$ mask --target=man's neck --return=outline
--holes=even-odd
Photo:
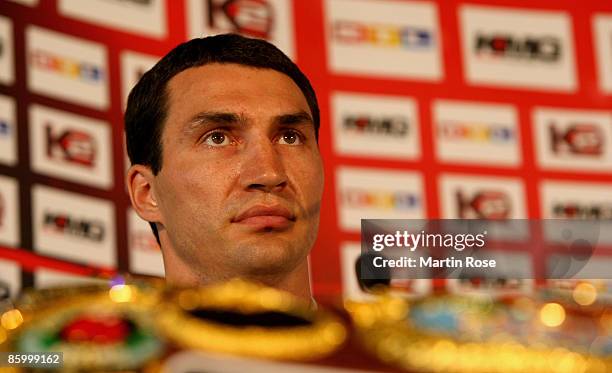
[[[260,277],[261,276],[251,277],[252,278],[247,277],[246,279],[255,281],[271,287],[291,293],[298,297],[310,302],[312,298],[310,283],[308,260],[306,259],[292,271],[282,276],[273,275]]]

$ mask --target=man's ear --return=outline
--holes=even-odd
[[[145,220],[151,222],[158,222],[163,223],[161,214],[159,208],[158,203],[153,184],[154,175],[149,167],[139,164],[131,166],[127,173],[126,180],[126,184],[129,194],[132,206],[140,217]]]

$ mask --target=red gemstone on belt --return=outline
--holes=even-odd
[[[84,315],[73,320],[63,328],[60,334],[62,339],[67,342],[89,342],[103,344],[111,344],[125,341],[130,332],[130,325],[123,319],[116,316],[90,316]]]

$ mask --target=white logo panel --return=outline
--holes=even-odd
[[[553,181],[549,180],[541,183],[540,188],[541,214],[544,219],[592,220],[600,221],[599,224],[591,226],[592,229],[598,228],[598,241],[607,244],[612,244],[612,197],[610,193],[610,185],[601,183],[587,183],[564,181]],[[551,228],[545,231],[547,239],[557,242],[563,242],[563,237],[558,235],[559,225],[552,222]],[[569,228],[577,228],[568,222]],[[587,232],[586,228],[583,234]]]
[[[27,76],[28,88],[34,92],[101,110],[106,109],[109,105],[107,54],[106,48],[102,45],[35,26],[28,26],[26,30],[27,56]]]
[[[9,260],[0,259],[0,283],[6,284],[11,299],[16,299],[21,289],[21,270],[19,266],[16,262]]]
[[[237,33],[249,37],[264,39],[275,45],[291,58],[295,58],[293,14],[292,0],[188,0],[186,4],[187,17],[189,28],[189,34],[191,38],[198,38],[210,35],[226,33]]]
[[[433,105],[433,117],[435,132],[437,158],[444,162],[513,166],[519,166],[522,158],[520,152],[520,137],[517,112],[514,106],[456,101],[436,100]]]
[[[594,45],[596,53],[597,61],[599,84],[600,88],[605,94],[612,94],[612,14],[596,14],[593,19],[593,25]]]
[[[111,142],[110,126],[105,122],[33,104],[30,109],[30,129],[31,141],[30,145],[32,168],[36,172],[65,179],[76,183],[80,183],[103,188],[109,188],[113,186]]]
[[[19,200],[19,192],[17,180],[0,175],[0,245],[5,245],[11,247],[18,247],[20,243]]]
[[[570,15],[563,12],[537,11],[467,5],[460,7],[460,17],[466,81],[472,84],[496,85],[522,88],[573,91],[577,88],[571,21]]]
[[[543,181],[540,187],[541,197],[542,217],[546,219],[554,218],[569,219],[587,219],[612,220],[612,196],[610,192],[610,185],[601,183],[587,183],[563,181]]]
[[[373,157],[384,157],[404,159],[416,159],[420,157],[420,139],[418,119],[418,109],[415,100],[405,97],[357,94],[338,92],[332,95],[332,104],[334,127],[334,144],[339,154],[358,155]]]
[[[108,284],[108,281],[80,275],[47,269],[38,269],[34,274],[34,285],[37,289],[61,287],[91,285],[103,285]]]
[[[1,163],[11,166],[17,164],[17,133],[16,110],[15,100],[12,97],[0,95],[0,163]]]
[[[336,174],[337,196],[339,203],[339,212],[340,226],[343,230],[360,232],[361,226],[361,219],[420,219],[425,217],[425,201],[423,191],[423,181],[421,176],[418,172],[396,171],[386,171],[375,169],[339,167]]]
[[[36,251],[42,254],[91,265],[112,267],[116,267],[116,259],[114,206],[108,201],[64,191],[36,184],[32,189],[34,247]]]
[[[328,64],[332,71],[340,73],[351,73],[430,80],[440,80],[443,76],[441,57],[441,35],[439,31],[437,8],[435,4],[410,1],[402,2],[379,0],[325,0]]]
[[[128,97],[130,92],[140,79],[144,73],[153,67],[158,62],[160,58],[155,56],[129,51],[125,51],[120,54],[121,65],[122,87],[122,107],[125,109]]]
[[[533,131],[536,142],[538,161],[541,167],[549,169],[602,172],[609,172],[612,168],[612,112],[568,110],[541,108],[536,108],[533,113]]]
[[[161,250],[151,229],[149,223],[140,218],[134,210],[130,208],[128,211],[128,237],[130,272],[135,273],[164,277],[164,270],[163,259]]]
[[[499,177],[458,175],[445,174],[440,177],[439,181],[442,217],[446,219],[523,219],[527,218],[525,203],[524,187],[520,179]]]
[[[561,219],[592,220],[600,221],[600,223],[590,228],[598,228],[598,241],[607,245],[612,244],[612,197],[610,193],[610,185],[601,183],[586,183],[563,181],[543,181],[540,186],[541,214],[544,219]],[[546,237],[554,241],[558,241],[558,232],[546,231]]]
[[[12,21],[8,18],[0,15],[0,83],[7,85],[12,85],[15,79],[14,62],[13,33],[13,28]]]
[[[166,35],[166,12],[164,0],[90,0],[86,1],[78,0],[59,0],[58,5],[58,9],[60,14],[86,21],[127,31],[154,37],[161,38]]]

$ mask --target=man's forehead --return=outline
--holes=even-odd
[[[260,85],[264,85],[269,81],[275,81],[277,87],[287,88],[291,87],[301,94],[301,90],[297,85],[288,75],[270,68],[262,68],[232,63],[212,63],[188,68],[178,73],[169,80],[168,87],[171,94],[191,89],[203,89],[207,92],[214,92],[218,89],[228,90],[234,88],[238,88],[244,85],[255,86]],[[267,86],[267,88],[274,89],[275,87]]]
[[[311,115],[310,108],[304,95],[300,89],[290,77],[273,69],[252,67],[236,64],[227,64],[213,63],[197,67],[189,68],[175,75],[168,83],[168,100],[169,114],[187,115],[191,116],[200,111],[210,111],[234,113],[240,114],[246,112],[248,103],[256,107],[267,99],[278,106],[278,115],[286,114],[285,111],[296,112],[300,110],[306,111]],[[180,111],[171,109],[180,107]],[[266,110],[273,109],[266,106]]]

